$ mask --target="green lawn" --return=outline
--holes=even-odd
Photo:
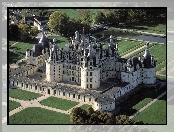
[[[10,90],[9,91],[9,95],[10,97],[22,100],[27,100],[40,97],[41,95],[42,94],[32,92],[19,89],[12,89]]]
[[[11,111],[19,107],[20,105],[21,104],[15,101],[10,101],[9,99],[9,111]]]
[[[56,112],[45,109],[33,107],[34,108],[29,108],[25,109],[20,112],[15,114],[16,115],[12,115],[9,119],[9,124],[69,124],[70,116],[68,115]]]
[[[87,104],[85,104],[80,107],[81,108],[85,110],[89,107],[91,106]]]
[[[140,28],[140,32],[141,31],[152,33],[162,34],[166,34],[166,25],[164,24],[159,24],[155,26],[136,26],[133,28],[138,29]],[[141,30],[141,28],[142,28],[142,29]]]
[[[58,48],[63,48],[68,42],[67,38],[60,36],[48,36],[48,40],[49,39],[53,40],[51,39],[56,38],[58,42],[58,44],[56,44],[60,47]]]
[[[11,46],[13,44],[17,42],[15,41],[9,41],[9,45]]]
[[[9,64],[15,63],[19,60],[23,58],[22,57],[18,55],[13,53],[14,52],[9,51]]]
[[[131,108],[138,110],[139,110],[146,105],[151,101],[154,99],[151,98],[146,98],[144,99],[134,106]]]
[[[41,101],[41,104],[47,106],[63,110],[68,110],[77,105],[79,103],[77,102],[68,100],[54,97],[50,97],[46,99]]]
[[[133,118],[133,120],[137,121],[140,120],[144,122],[144,123],[153,124],[166,124],[166,100],[165,102],[166,98],[166,95],[164,96],[160,99],[158,100],[153,104],[147,108],[143,111]]]
[[[27,49],[32,49],[33,45],[33,44],[23,42],[19,42],[13,46],[12,46],[9,48],[15,51],[20,53],[25,54]]]
[[[126,55],[126,54],[131,52],[140,47],[145,45],[145,43],[140,42],[136,41],[124,40],[122,38],[122,40],[118,42],[118,48],[119,50],[118,51],[121,56]]]

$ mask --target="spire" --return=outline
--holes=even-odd
[[[110,42],[112,45],[113,41],[113,36],[111,34],[110,38]]]
[[[149,50],[149,42],[147,42],[146,45],[146,50]]]

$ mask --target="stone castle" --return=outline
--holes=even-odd
[[[62,49],[59,46],[58,40],[55,39],[51,42],[49,42],[44,32],[42,32],[42,36],[38,44],[35,44],[31,50],[27,49],[26,54],[26,58],[29,64],[35,66],[35,70],[33,70],[31,74],[41,67],[43,67],[43,71],[46,75],[45,81],[49,82],[62,83],[66,82],[67,83],[75,85],[79,87],[83,90],[91,91],[99,89],[102,87],[101,83],[109,81],[107,79],[112,79],[119,80],[119,86],[112,86],[108,89],[94,95],[90,97],[89,102],[93,101],[92,102],[93,108],[96,110],[102,110],[111,111],[115,109],[115,101],[136,87],[140,84],[145,84],[149,85],[151,84],[155,84],[156,80],[156,62],[153,56],[151,56],[149,49],[149,43],[146,43],[146,49],[144,54],[141,58],[136,56],[129,59],[121,58],[118,53],[118,44],[114,42],[112,34],[109,39],[109,43],[104,46],[99,42],[97,42],[93,37],[85,35],[83,29],[83,33],[80,35],[78,31],[75,32],[75,37],[70,40]],[[77,99],[84,102],[88,101],[84,98],[88,96],[85,94],[81,95],[77,89]],[[66,96],[66,98],[76,98],[76,94],[71,97],[70,89],[66,92],[68,93],[62,92],[62,96]],[[54,95],[60,95],[60,90],[59,93],[55,90],[51,93]],[[91,92],[92,95],[95,92]]]

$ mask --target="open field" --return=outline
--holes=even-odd
[[[38,108],[32,107],[34,108],[29,108],[25,109],[20,112],[15,114],[15,115],[10,116],[9,121],[10,124],[69,124],[70,116],[65,114],[60,113],[48,110],[40,108]]]
[[[10,101],[9,99],[9,111],[11,111],[19,107],[20,105],[21,104],[15,101]]]
[[[151,98],[146,98],[144,99],[134,106],[131,108],[138,110],[139,110],[146,105],[151,101],[154,99]]]
[[[15,43],[17,42],[15,41],[9,41],[9,46],[10,46]]]
[[[85,104],[79,107],[85,110],[89,107],[91,106],[87,104]]]
[[[55,38],[57,39],[57,45],[60,47],[58,48],[62,48],[68,43],[68,39],[64,37],[60,36],[48,36],[48,39],[52,39],[51,40]]]
[[[133,29],[135,29],[146,32],[153,33],[162,34],[166,34],[166,25],[164,24],[159,24],[155,26],[134,26]]]
[[[68,100],[54,97],[50,97],[46,99],[41,101],[41,104],[47,106],[54,108],[60,109],[63,110],[68,110],[77,105],[79,103],[77,102]]]
[[[33,45],[33,44],[23,42],[19,42],[13,46],[12,46],[9,48],[15,51],[25,55],[27,49],[32,49]]]
[[[12,89],[10,90],[9,91],[9,97],[10,97],[22,100],[27,100],[40,97],[41,95],[42,94],[32,92],[19,89]]]
[[[130,52],[134,51],[135,49],[140,48],[140,47],[145,45],[145,42],[140,42],[136,41],[126,40],[122,39],[122,40],[118,42],[118,52],[121,56],[125,55]]]
[[[166,91],[166,86],[165,86],[157,91],[155,91],[155,89],[153,87],[149,88],[144,88],[146,87],[142,86],[142,89],[138,91],[134,94],[132,94],[131,93],[130,98],[129,98],[120,104],[121,108],[121,113],[119,114],[124,114],[128,116],[130,116],[146,105],[151,101],[157,97],[162,93],[165,91]]]
[[[133,118],[133,120],[137,121],[140,120],[144,122],[144,123],[153,124],[164,124],[168,123],[166,121],[166,101],[165,101],[167,96],[165,95],[157,101],[146,109]]]

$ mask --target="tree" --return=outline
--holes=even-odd
[[[88,120],[87,112],[79,107],[75,108],[73,108],[70,114],[70,122],[74,124],[83,124],[87,121],[85,120]]]
[[[65,14],[67,13],[61,12],[55,11],[57,12],[53,12],[50,16],[49,18],[49,22],[48,26],[50,30],[56,33],[60,33],[61,35],[66,36],[67,34],[67,29],[69,22],[69,17]]]
[[[21,35],[25,36],[29,36],[30,28],[27,24],[19,23],[18,26],[19,30],[21,34]]]
[[[19,35],[20,37],[20,32],[18,26],[13,24],[10,24],[9,27],[9,33],[10,37],[9,35],[10,40],[15,39],[13,40],[18,40]]]
[[[90,23],[90,14],[89,10],[81,9],[80,12],[81,18],[80,19],[82,24],[86,25],[90,25],[91,21]]]
[[[87,113],[88,115],[92,115],[94,112],[94,110],[91,106],[87,108]]]
[[[35,26],[31,28],[30,31],[30,36],[34,38],[35,37],[36,37],[39,32],[38,28]]]
[[[94,24],[98,24],[101,23],[101,24],[105,22],[105,17],[103,13],[104,12],[96,12],[93,16],[93,22]]]

